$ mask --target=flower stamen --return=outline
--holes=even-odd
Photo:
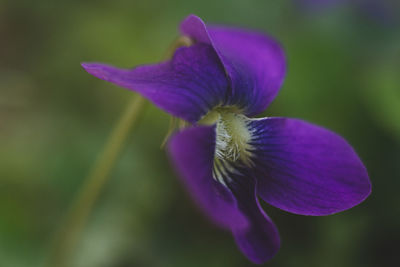
[[[209,112],[199,123],[202,124],[215,124],[216,130],[215,157],[214,155],[213,178],[224,185],[231,180],[230,176],[233,174],[240,174],[239,168],[244,167],[249,167],[253,166],[252,157],[252,145],[251,147],[252,132],[249,126],[249,120],[246,116],[239,114],[235,108],[231,107],[218,107]]]

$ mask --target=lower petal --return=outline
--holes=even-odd
[[[259,203],[256,190],[256,180],[249,174],[238,177],[237,176],[233,178],[230,187],[238,202],[238,207],[245,215],[249,220],[249,225],[244,228],[236,229],[232,230],[236,242],[241,251],[253,262],[257,264],[261,264],[273,258],[280,248],[280,240],[278,230],[272,221],[262,208]],[[241,183],[237,186],[235,185]]]
[[[215,180],[212,175],[216,135],[214,126],[203,126],[187,129],[175,135],[171,140],[169,144],[169,150],[174,164],[181,175],[184,182],[196,201],[207,215],[216,223],[224,228],[231,230],[240,249],[249,259],[255,263],[262,263],[270,259],[276,254],[280,247],[279,234],[274,224],[261,208],[256,197],[256,181],[248,170],[240,170],[234,173],[229,173],[229,182],[225,185]]]
[[[328,130],[297,119],[276,118],[252,120],[251,125],[254,137],[251,145],[254,149],[254,163],[256,167],[256,174],[258,181],[258,194],[268,203],[279,208],[292,213],[307,215],[328,215],[348,209],[362,202],[371,193],[371,186],[366,169],[361,161],[350,145],[341,137]]]

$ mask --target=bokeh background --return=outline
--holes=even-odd
[[[50,253],[54,236],[63,223],[67,211],[116,122],[128,103],[132,93],[97,79],[84,72],[79,63],[85,61],[101,61],[124,67],[159,61],[178,34],[177,25],[188,14],[195,13],[208,22],[242,26],[267,32],[279,39],[287,52],[288,74],[282,90],[270,108],[262,115],[297,117],[325,126],[343,135],[354,147],[366,165],[373,184],[373,193],[364,203],[348,211],[325,217],[310,217],[293,215],[269,206],[263,205],[279,228],[282,240],[282,250],[265,266],[395,266],[398,262],[400,235],[400,53],[399,1],[375,0],[282,0],[205,0],[201,1],[123,0],[103,1],[1,0],[0,5],[0,266],[11,267],[43,266]],[[148,104],[146,110],[133,131],[93,211],[70,260],[72,265],[77,267],[170,266],[253,266],[237,249],[230,234],[213,226],[196,207],[172,170],[165,152],[159,147],[168,129],[169,116]]]

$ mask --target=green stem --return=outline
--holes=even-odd
[[[71,207],[70,211],[67,215],[63,228],[58,232],[54,241],[48,264],[51,267],[61,267],[68,266],[68,260],[76,245],[96,201],[108,179],[111,171],[117,159],[130,132],[134,126],[144,105],[145,101],[140,95],[135,95],[117,124],[103,150],[96,162],[92,170],[86,179],[80,191]],[[166,58],[170,58],[176,49],[182,46],[189,46],[193,44],[193,40],[185,36],[181,36],[171,45],[166,54]]]
[[[78,242],[80,235],[86,223],[90,213],[94,205],[109,177],[110,172],[115,164],[118,157],[129,134],[133,128],[145,104],[145,100],[139,95],[134,95],[133,99],[119,120],[109,138],[102,152],[99,156],[91,172],[85,180],[82,187],[70,209],[63,227],[56,237],[52,252],[49,261],[49,265],[56,267],[68,266],[67,260]]]

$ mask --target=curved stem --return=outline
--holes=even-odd
[[[68,266],[68,260],[70,255],[75,247],[96,201],[108,179],[111,171],[117,159],[130,132],[134,126],[144,106],[145,100],[139,95],[135,95],[115,127],[102,152],[95,163],[91,172],[85,180],[83,185],[73,203],[67,216],[63,227],[57,234],[52,249],[49,260],[48,265],[52,267],[61,267]],[[189,46],[193,44],[193,40],[186,36],[181,36],[176,40],[167,51],[165,58],[171,58],[176,49],[183,46]]]
[[[68,265],[67,260],[76,244],[89,216],[90,212],[109,177],[109,175],[118,157],[129,134],[133,128],[144,106],[145,101],[140,95],[136,94],[117,123],[106,144],[102,152],[97,159],[90,173],[86,179],[67,215],[65,223],[63,227],[56,237],[52,252],[49,261],[49,266],[59,267]]]

